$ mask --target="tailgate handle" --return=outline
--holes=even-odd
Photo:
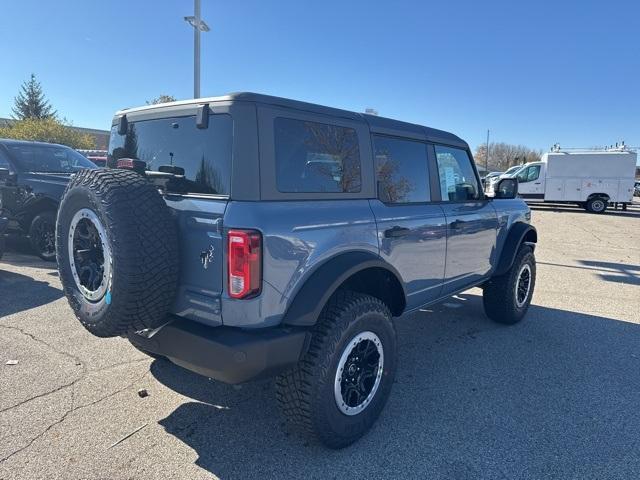
[[[186,223],[189,228],[199,229],[211,232],[212,231],[219,232],[219,228],[221,223],[221,218],[217,218],[195,217],[192,216],[187,218]]]

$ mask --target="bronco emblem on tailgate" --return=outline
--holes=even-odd
[[[210,245],[208,249],[201,252],[200,255],[200,259],[202,263],[204,269],[207,269],[209,264],[213,262],[214,254],[214,246]]]

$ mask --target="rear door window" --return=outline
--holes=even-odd
[[[356,193],[361,191],[361,164],[357,133],[353,128],[286,118],[276,118],[274,126],[275,133],[276,179],[278,191],[285,193],[299,192],[310,193],[334,192],[343,193]]]
[[[423,142],[374,135],[373,139],[378,189],[378,195],[381,201],[388,203],[414,203],[430,201],[429,174],[427,160],[427,145]]]
[[[184,178],[177,178],[167,183],[167,191],[183,193],[229,195],[230,190],[233,131],[233,121],[228,114],[212,114],[209,118],[208,128],[202,129],[197,128],[195,116],[177,117],[129,122],[127,135],[118,135],[116,125],[112,129],[108,158],[108,166],[115,166],[118,159],[125,158],[139,159],[145,162],[147,170],[156,171],[163,165],[184,168]]]
[[[442,200],[460,202],[475,200],[480,198],[480,190],[479,186],[472,163],[467,151],[457,148],[436,145],[435,149],[438,168]]]

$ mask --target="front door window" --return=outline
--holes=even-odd
[[[462,149],[436,145],[435,149],[439,173],[441,196],[443,201],[460,202],[464,202],[476,200],[480,199],[480,191],[479,184],[468,153]]]
[[[521,172],[517,176],[519,183],[525,183],[533,181],[539,178],[541,166],[539,165],[534,165],[527,168]]]

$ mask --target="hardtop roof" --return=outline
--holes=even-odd
[[[353,120],[367,122],[371,130],[376,128],[414,132],[423,130],[427,136],[438,141],[467,145],[463,139],[449,132],[420,125],[379,116],[356,112],[285,98],[249,92],[237,92],[222,96],[192,99],[125,109],[116,112],[115,117],[135,113],[153,110],[157,110],[184,105],[193,105],[226,102],[250,102],[304,111]]]

